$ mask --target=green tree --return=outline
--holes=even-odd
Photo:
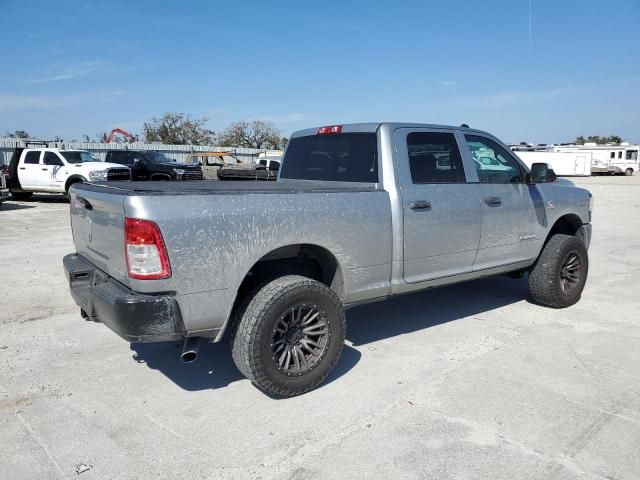
[[[182,113],[166,112],[162,116],[152,118],[150,122],[145,122],[143,127],[146,140],[150,142],[161,142],[166,144],[211,145],[215,143],[215,132],[204,127],[209,118],[194,119],[190,114]]]
[[[243,147],[260,149],[264,148],[275,149],[280,145],[282,138],[280,132],[272,122],[266,121],[242,121],[232,123],[220,136],[219,140],[220,146],[231,147]]]
[[[575,143],[579,145],[583,145],[588,142],[593,143],[600,145],[605,144],[619,144],[623,142],[623,138],[617,135],[603,136],[595,135],[591,135],[586,138],[586,140],[584,136],[579,136],[575,139]]]

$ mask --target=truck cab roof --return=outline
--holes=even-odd
[[[331,126],[337,126],[341,127],[340,133],[375,133],[383,126],[393,129],[400,128],[425,128],[434,129],[459,130],[487,133],[464,126],[456,126],[437,124],[416,123],[408,122],[366,122],[364,123],[336,124]],[[310,128],[297,131],[292,134],[292,138],[317,134],[319,129],[326,127],[322,126],[320,127]]]

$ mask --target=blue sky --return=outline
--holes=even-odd
[[[99,0],[51,1],[0,0],[0,57],[3,68],[0,77],[0,134],[22,128],[35,136],[50,138],[57,134],[70,139],[119,127],[141,134],[143,122],[166,111],[180,111],[210,118],[209,127],[219,132],[232,121],[261,119],[274,121],[284,134],[309,126],[364,121],[410,121],[453,124],[466,123],[492,132],[506,141],[560,142],[582,134],[617,134],[640,143],[640,2],[636,0],[601,0],[367,1],[185,1],[180,2]]]

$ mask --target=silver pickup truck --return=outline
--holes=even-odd
[[[345,337],[344,309],[365,302],[383,300],[391,296],[503,273],[519,276],[527,272],[531,296],[539,304],[564,308],[578,302],[587,277],[592,195],[564,180],[558,181],[546,164],[534,164],[530,171],[504,144],[490,134],[466,127],[395,123],[366,123],[301,130],[292,135],[276,182],[116,182],[74,185],[70,191],[71,221],[76,252],[63,258],[71,293],[85,318],[101,321],[129,342],[184,341],[183,361],[195,360],[199,339],[230,340],[233,358],[240,371],[264,392],[276,396],[294,396],[319,386],[338,361]]]

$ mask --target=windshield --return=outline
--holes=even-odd
[[[144,153],[149,162],[154,163],[173,163],[176,161],[166,156],[164,153],[152,151],[148,151]]]
[[[294,137],[288,145],[279,178],[355,182],[378,182],[377,147],[376,133],[343,133],[339,134]]]
[[[95,156],[91,153],[87,151],[62,151],[60,152],[67,162],[73,164],[91,162],[99,162],[100,160]]]

